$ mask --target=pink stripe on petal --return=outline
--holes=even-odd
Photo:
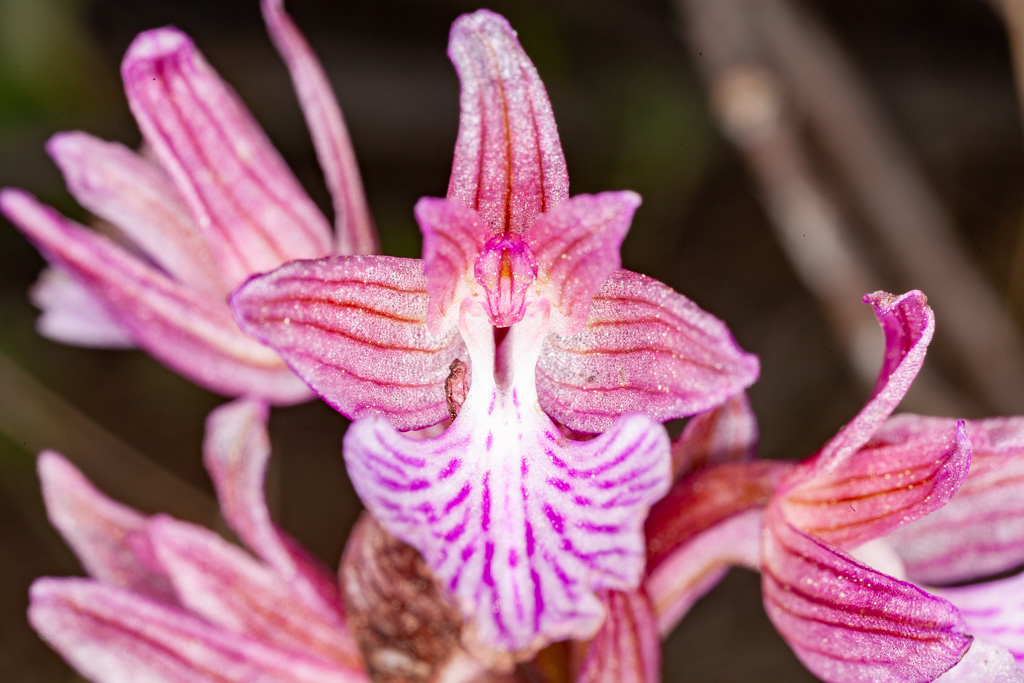
[[[352,481],[370,512],[398,537],[419,550],[439,581],[453,593],[473,631],[470,641],[483,644],[485,661],[488,649],[526,656],[550,641],[591,636],[600,625],[604,612],[594,592],[603,588],[626,590],[637,586],[644,565],[642,522],[648,506],[663,494],[668,484],[668,440],[662,428],[640,414],[622,418],[601,436],[586,442],[569,442],[534,405],[519,403],[516,395],[476,394],[472,392],[452,426],[439,438],[424,441],[405,438],[379,417],[353,423],[346,435],[344,453]]]
[[[766,514],[762,566],[762,585],[766,610],[771,620],[804,664],[819,678],[837,683],[868,681],[928,681],[949,669],[963,657],[971,643],[962,618],[954,606],[911,585],[866,567],[846,554],[796,529],[785,519],[780,506],[772,504]]]
[[[128,330],[139,346],[170,367],[201,386],[228,395],[248,394],[265,397],[276,403],[293,403],[308,399],[310,391],[288,369],[275,353],[245,335],[232,320],[227,307],[175,282],[102,236],[66,219],[25,192],[8,189],[0,192],[0,209],[37,247],[53,265],[63,268],[103,303],[111,317]]]
[[[43,336],[61,343],[100,348],[131,348],[135,346],[128,331],[111,316],[101,302],[86,288],[80,284],[62,269],[57,267],[46,267],[29,292],[30,299],[42,312],[36,324],[37,331]]]
[[[423,266],[429,297],[427,317],[429,330],[437,334],[443,329],[446,316],[454,309],[453,304],[470,294],[471,289],[478,288],[474,276],[474,266],[480,249],[488,238],[488,230],[477,212],[449,199],[422,198],[417,203],[414,212],[423,234]]]
[[[490,230],[523,233],[529,229],[538,214],[549,211],[568,198],[568,176],[554,118],[546,92],[534,66],[521,47],[512,28],[504,18],[485,9],[458,18],[452,27],[448,52],[461,81],[460,122],[448,197],[478,211]]]
[[[426,328],[427,294],[421,261],[381,256],[355,256],[291,263],[267,275],[253,278],[233,295],[232,304],[242,329],[274,347],[297,373],[332,406],[352,419],[371,414],[382,414],[402,430],[423,428],[449,417],[444,385],[452,361],[467,354],[455,327],[433,336]]]
[[[288,67],[334,204],[337,252],[341,254],[370,254],[378,251],[378,239],[367,204],[353,149],[341,111],[322,66],[305,38],[284,9],[284,0],[262,0],[261,4],[264,18],[273,41]]]
[[[607,278],[621,266],[620,248],[631,223],[633,215],[640,203],[640,197],[635,193],[627,191],[576,196],[541,215],[527,234],[527,240],[537,260],[539,279],[550,302],[562,315],[552,320],[553,332],[569,335],[579,332],[586,326],[592,299]]]
[[[30,594],[29,620],[40,635],[85,677],[106,683],[136,683],[140,681],[170,683],[340,683],[368,681],[364,673],[356,672],[296,653],[271,647],[247,637],[229,632],[170,606],[144,598],[119,588],[84,579],[61,579],[43,578],[33,584]]]
[[[709,411],[695,416],[687,423],[681,435],[672,444],[673,469],[677,477],[710,465],[749,461],[756,457],[759,432],[756,417],[745,392],[741,392]]]
[[[104,142],[84,132],[58,133],[47,144],[48,151],[63,173],[69,189],[82,206],[115,226],[149,258],[177,280],[222,299],[228,291],[209,247],[192,221],[186,206],[167,174],[153,162],[117,143]]]
[[[825,445],[818,455],[816,468],[828,470],[839,467],[842,462],[853,455],[883,424],[902,399],[923,363],[926,351],[934,333],[935,319],[924,294],[916,290],[898,296],[882,292],[866,295],[863,302],[871,304],[885,335],[885,354],[876,384],[870,399],[853,420]]]
[[[148,521],[146,516],[105,496],[88,481],[81,472],[62,456],[52,451],[45,451],[38,457],[37,466],[49,519],[78,557],[87,573],[98,580],[126,588],[136,593],[171,603],[178,601],[164,571],[153,554],[147,531]]]
[[[230,631],[250,636],[265,644],[341,666],[355,673],[366,668],[340,611],[327,613],[307,608],[288,580],[207,529],[162,516],[154,519],[150,531],[154,549],[180,597],[183,607]]]
[[[971,468],[964,483],[950,502],[921,520],[898,530],[887,538],[904,561],[908,576],[915,581],[934,585],[972,580],[1006,571],[1024,563],[1024,499],[1021,495],[1021,485],[1024,480],[1024,417],[1010,417],[966,422],[973,446]],[[943,429],[954,423],[950,419],[900,415],[889,422],[906,422],[920,429]]]
[[[661,422],[702,412],[722,403],[754,382],[760,369],[757,358],[740,350],[725,324],[664,284],[642,275],[619,269],[606,280],[593,300],[587,325],[580,333],[571,336],[549,335],[537,367],[537,382],[542,406],[548,414],[576,431],[596,433],[605,429],[621,414],[640,411]]]
[[[829,544],[848,549],[882,536],[903,525],[925,516],[947,504],[963,483],[971,463],[971,447],[964,422],[943,425],[940,429],[919,429],[920,425],[903,421],[891,421],[872,437],[870,442],[829,472],[818,472],[812,479],[797,477],[799,483],[783,492],[779,502],[787,519],[799,529]]]
[[[277,527],[270,517],[263,489],[266,470],[270,454],[269,438],[266,430],[267,406],[256,401],[241,400],[216,408],[207,418],[204,446],[204,463],[214,483],[222,513],[229,526],[250,549],[273,569],[280,579],[290,584],[294,598],[329,619],[343,614],[338,586],[334,576],[293,539]]]
[[[602,600],[607,611],[605,622],[594,637],[585,647],[585,655],[575,679],[576,683],[658,683],[661,679],[661,661],[660,640],[649,602],[641,590],[627,591],[602,591]]]
[[[269,270],[291,259],[320,257],[332,252],[330,227],[239,99],[211,68],[186,35],[175,29],[165,28],[142,33],[132,43],[122,63],[122,74],[130,105],[144,137],[181,192],[199,228],[219,260],[229,287],[237,284],[253,273]]]
[[[954,604],[962,615],[970,633],[978,639],[1006,648],[1020,665],[1024,665],[1024,573],[1012,577],[965,586],[928,590]]]

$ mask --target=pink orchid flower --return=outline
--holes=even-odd
[[[1012,497],[1024,462],[1024,423],[1017,417],[972,422],[891,414],[921,366],[935,323],[923,295],[912,292],[899,298],[879,292],[865,299],[873,304],[886,335],[886,357],[872,398],[853,421],[815,455],[799,465],[749,460],[757,434],[753,414],[736,400],[730,403],[738,412],[698,438],[685,432],[676,451],[710,453],[711,465],[686,477],[653,509],[647,525],[649,548],[647,591],[663,634],[734,564],[762,571],[767,613],[803,662],[826,681],[1024,680],[1014,661],[1024,646],[1024,608],[1015,592],[1021,578],[962,588],[935,589],[924,586],[922,579],[939,582],[963,581],[1024,563],[1024,507]]]
[[[219,408],[208,417],[204,461],[213,479],[226,523],[256,556],[248,554],[211,531],[161,515],[149,517],[104,497],[63,457],[50,451],[40,455],[39,468],[49,518],[75,551],[92,578],[41,578],[32,585],[29,619],[41,636],[87,679],[108,682],[163,681],[168,682],[257,681],[368,682],[362,658],[347,626],[337,583],[332,574],[271,521],[261,487],[270,451],[265,426],[266,404],[243,399]]]
[[[468,624],[474,654],[484,660],[523,659],[550,641],[592,636],[606,615],[598,591],[632,589],[641,577],[644,560],[642,521],[649,505],[669,487],[668,440],[658,421],[707,410],[750,384],[757,375],[757,360],[740,350],[723,324],[660,283],[620,268],[619,249],[640,198],[628,191],[569,197],[565,163],[545,88],[505,19],[483,10],[454,22],[449,50],[462,82],[461,119],[448,198],[420,200],[415,212],[424,235],[424,260],[363,256],[293,263],[251,280],[231,298],[241,327],[276,348],[296,372],[332,405],[356,421],[346,435],[344,452],[351,479],[368,509],[393,534],[420,551],[438,580],[454,595]],[[451,414],[456,419],[441,436],[427,440],[409,438],[397,432],[436,424]],[[605,433],[586,442],[563,436],[551,416],[573,431]]]
[[[91,346],[138,346],[197,384],[228,396],[250,395],[285,404],[309,399],[312,394],[274,352],[245,335],[234,322],[225,298],[250,275],[272,269],[292,259],[374,252],[376,240],[342,115],[320,64],[278,0],[262,0],[263,12],[270,32],[291,73],[335,205],[335,234],[235,93],[217,75],[186,35],[171,27],[145,32],[135,39],[121,63],[128,102],[143,134],[144,154],[81,132],[61,133],[50,139],[48,150],[64,174],[70,191],[82,205],[115,228],[111,238],[68,220],[23,191],[8,189],[0,193],[0,209],[39,249],[51,265],[32,292],[43,312],[38,325],[42,334],[61,342]]]

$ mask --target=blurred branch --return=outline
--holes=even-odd
[[[868,217],[876,238],[889,252],[910,283],[926,292],[939,318],[938,333],[954,348],[975,389],[1000,413],[1024,412],[1024,339],[1002,300],[969,258],[955,234],[949,214],[914,162],[908,150],[882,115],[871,94],[848,59],[824,29],[791,0],[759,0],[745,2],[745,7],[815,131],[831,161],[844,179]]]
[[[213,499],[147,458],[91,420],[48,389],[4,355],[0,353],[0,430],[31,453],[50,448],[59,451],[77,465],[104,491],[118,500],[131,500],[145,510],[166,512],[191,521],[209,523],[218,518],[218,511]]]
[[[779,240],[806,287],[821,301],[826,316],[834,329],[859,380],[866,386],[873,385],[882,351],[877,321],[860,297],[878,288],[881,281],[861,252],[824,184],[820,181],[791,116],[783,86],[762,55],[750,8],[761,0],[678,0],[694,57],[709,84],[712,108],[724,132],[737,145],[759,185]],[[933,370],[927,370],[917,381],[929,390],[915,392],[915,409],[931,412],[949,412],[964,408]]]

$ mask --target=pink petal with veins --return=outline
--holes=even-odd
[[[292,403],[308,399],[309,391],[288,369],[275,353],[245,335],[232,320],[228,309],[219,302],[177,283],[104,237],[66,219],[25,192],[10,189],[0,191],[0,210],[28,236],[50,262],[66,271],[103,303],[111,317],[127,330],[139,346],[170,367],[201,386],[228,395],[248,394],[265,397],[276,403]]]
[[[672,445],[673,469],[677,477],[709,465],[750,461],[756,457],[759,433],[756,417],[745,392],[741,392],[717,407],[693,417]]]
[[[284,0],[262,0],[261,5],[264,18],[273,41],[288,67],[304,115],[334,204],[337,252],[341,254],[374,254],[378,248],[377,236],[366,201],[354,153],[341,111],[322,66],[305,38],[284,9]]]
[[[85,677],[106,683],[135,683],[139,681],[168,683],[335,683],[368,681],[365,675],[321,660],[269,646],[245,636],[228,632],[175,608],[93,580],[43,578],[33,584],[30,594],[29,620],[46,641]]]
[[[570,441],[525,397],[492,393],[489,398],[472,391],[457,419],[441,437],[427,441],[407,439],[379,417],[353,423],[345,437],[344,455],[352,481],[368,509],[395,535],[419,550],[437,578],[456,597],[465,617],[474,624],[478,640],[498,651],[527,654],[553,640],[590,637],[602,623],[603,609],[594,592],[603,588],[626,590],[637,586],[644,564],[642,521],[650,504],[664,494],[668,479],[668,441],[663,429],[641,414],[623,417],[601,436],[586,442]]]
[[[528,230],[539,213],[547,212],[568,198],[568,175],[552,111],[542,82],[507,21],[502,17],[484,9],[458,18],[452,27],[448,52],[461,81],[460,123],[448,196],[479,212],[489,230],[522,233]]]
[[[542,406],[548,414],[576,431],[596,433],[606,429],[621,414],[640,411],[660,421],[696,414],[719,405],[754,382],[760,369],[757,358],[740,350],[725,324],[655,279],[620,269],[606,280],[592,302],[587,325],[580,333],[571,336],[549,335],[537,367],[537,382]]]
[[[113,225],[147,257],[178,281],[222,300],[229,290],[218,271],[214,256],[190,217],[186,205],[166,173],[154,163],[118,143],[105,142],[85,133],[73,132],[57,134],[47,143],[47,150],[62,171],[70,191],[82,206]]]
[[[581,331],[586,324],[592,299],[605,281],[621,265],[620,248],[641,199],[636,193],[627,191],[576,196],[539,216],[525,237],[535,256],[546,297],[562,315],[552,319],[552,332],[569,335]]]
[[[37,331],[43,336],[61,343],[100,348],[131,348],[135,346],[128,331],[115,320],[93,293],[75,280],[62,269],[57,267],[46,267],[29,292],[29,298],[42,312],[36,323]]]
[[[962,615],[970,633],[978,639],[1006,648],[1020,665],[1024,666],[1024,573],[1012,577],[965,586],[928,590],[954,604]]]
[[[902,399],[923,363],[926,351],[934,332],[935,320],[924,293],[915,290],[899,296],[881,292],[866,295],[863,302],[871,304],[885,335],[885,355],[871,398],[854,419],[824,446],[817,458],[816,470],[834,469],[860,449],[885,422]]]
[[[773,504],[767,509],[762,560],[762,585],[766,610],[770,619],[804,664],[819,678],[836,683],[871,681],[929,681],[950,668],[963,657],[971,643],[962,618],[953,605],[914,586],[878,572],[792,526],[785,518],[780,506]]]
[[[958,490],[966,477],[971,463],[971,445],[964,422],[943,425],[941,429],[919,428],[921,424],[904,421],[890,421],[859,450],[830,471],[819,471],[811,479],[796,475],[797,485],[786,488],[778,503],[791,524],[826,543],[848,549],[882,536],[903,525],[926,516],[946,504]]]
[[[1024,417],[1009,417],[966,422],[973,446],[971,468],[964,483],[950,502],[921,520],[898,530],[886,539],[896,550],[905,564],[908,576],[914,581],[933,585],[967,581],[1003,572],[1024,563],[1024,499],[1021,495],[1021,483],[1024,479]],[[892,423],[910,424],[919,429],[947,429],[954,421],[950,419],[900,415],[890,419]]]
[[[49,519],[75,553],[88,574],[101,581],[126,588],[136,593],[171,603],[177,601],[165,572],[153,554],[147,531],[148,519],[140,513],[108,498],[95,488],[80,471],[62,456],[52,451],[43,451],[36,462]]]
[[[430,335],[426,326],[427,294],[421,261],[381,256],[355,256],[291,263],[269,274],[252,278],[231,297],[236,317],[243,329],[276,349],[297,373],[334,408],[353,419],[372,414],[383,414],[401,430],[416,429],[435,424],[449,416],[444,386],[452,360],[467,354],[454,326],[442,335]]]
[[[602,627],[586,647],[586,652],[575,680],[578,683],[658,683],[661,679],[661,644],[649,602],[641,590],[627,591],[602,591],[602,599],[608,614]]]
[[[122,62],[122,74],[130,105],[145,139],[184,197],[198,227],[217,258],[229,289],[253,273],[267,271],[291,259],[320,257],[332,252],[330,227],[242,103],[203,58],[189,37],[172,27],[144,32],[134,40]]]

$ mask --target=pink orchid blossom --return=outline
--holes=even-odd
[[[361,656],[346,624],[338,587],[331,573],[274,524],[268,514],[262,486],[269,454],[265,404],[245,399],[219,408],[210,415],[204,449],[206,466],[214,481],[226,523],[256,556],[250,555],[209,530],[161,515],[149,517],[104,497],[63,457],[50,451],[40,455],[39,466],[48,514],[93,578],[42,578],[32,584],[29,620],[42,637],[85,677],[104,682],[166,681],[171,682],[253,681],[368,682]]]
[[[366,256],[293,263],[249,281],[231,299],[242,328],[271,345],[332,405],[357,421],[346,433],[344,453],[351,478],[367,508],[392,534],[419,550],[436,577],[456,599],[470,627],[464,638],[478,658],[523,659],[550,641],[593,636],[607,613],[597,592],[633,590],[641,578],[644,561],[642,522],[648,506],[666,492],[669,482],[668,440],[658,421],[707,410],[752,383],[758,361],[740,350],[723,324],[665,286],[620,268],[619,249],[640,198],[628,191],[569,197],[565,163],[547,95],[534,68],[505,19],[481,10],[454,22],[449,51],[462,83],[460,127],[447,199],[421,199],[415,212],[424,235],[424,261]],[[441,437],[414,440],[397,432],[435,424],[458,414]],[[572,441],[561,433],[551,417],[575,431],[604,433],[590,441]]]
[[[251,395],[282,404],[307,400],[312,394],[274,352],[241,332],[226,303],[227,294],[252,274],[270,270],[292,259],[374,252],[376,240],[342,115],[320,64],[278,0],[263,0],[263,11],[270,33],[291,73],[334,202],[336,235],[235,93],[217,75],[186,35],[170,27],[138,35],[121,63],[128,102],[142,132],[146,150],[141,154],[82,132],[60,133],[47,146],[78,202],[115,228],[109,237],[68,220],[23,191],[7,189],[0,193],[0,210],[36,245],[51,265],[32,292],[43,312],[38,329],[46,336],[66,343],[94,346],[138,346],[189,379],[209,389],[230,396]]]

